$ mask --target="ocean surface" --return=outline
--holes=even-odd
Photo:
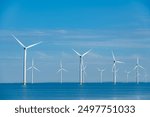
[[[10,84],[3,83],[5,84],[0,84],[0,100],[150,100],[150,83],[141,83],[137,85],[138,84],[132,83],[119,83],[115,85],[112,83],[86,83],[82,85],[81,85],[78,83],[62,83],[64,84],[56,83],[40,83],[30,84],[30,83],[25,86],[24,87],[22,83],[16,83]]]

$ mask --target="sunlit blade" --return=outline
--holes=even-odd
[[[76,51],[77,50],[71,49],[79,56],[81,56],[81,54]]]
[[[106,69],[102,69],[102,72],[106,71],[104,70]]]
[[[125,63],[121,61],[120,61],[116,61],[116,63]]]
[[[63,68],[62,69],[63,71],[67,72],[69,71]]]
[[[43,42],[39,42],[28,46],[27,48],[30,48],[37,45],[42,43]]]
[[[89,50],[82,55],[83,56],[85,56],[87,54],[91,51],[91,49]]]
[[[17,42],[23,47],[25,48],[25,45],[21,42],[12,34],[12,35]]]
[[[28,70],[32,69],[32,67],[30,67],[26,70]]]
[[[57,73],[61,71],[63,69],[59,69],[57,72]]]
[[[114,61],[116,61],[113,50],[112,52],[112,56]]]
[[[145,68],[140,65],[137,65],[141,68],[143,69]]]
[[[136,66],[132,69],[134,70],[138,67]]]
[[[34,67],[33,66],[34,69],[40,72],[40,70],[38,68]]]

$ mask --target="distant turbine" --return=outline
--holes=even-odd
[[[129,71],[125,71],[127,80],[127,84],[128,82],[130,72]]]
[[[103,81],[103,77],[101,76],[103,76],[103,72],[106,70],[104,69],[97,68],[97,69],[100,73],[100,80],[101,84]]]
[[[116,64],[119,63],[125,63],[117,60],[116,59],[113,52],[112,50],[113,63],[112,69],[113,75],[113,81],[115,85],[116,83],[116,72],[117,74],[116,68]]]
[[[34,81],[34,70],[41,71],[39,69],[34,66],[34,60],[32,58],[32,66],[27,69],[28,70],[32,69],[32,85]]]
[[[61,76],[61,84],[63,81],[63,71],[67,72],[67,70],[63,68],[62,63],[60,60],[60,69],[56,72],[60,72]]]
[[[43,42],[39,42],[28,46],[26,46],[21,42],[12,34],[13,38],[24,48],[24,57],[23,70],[23,84],[26,85],[26,65],[27,59],[26,61],[27,57],[27,49],[28,49],[41,43]]]
[[[82,85],[83,81],[83,71],[82,73],[83,69],[83,57],[88,54],[91,50],[91,49],[86,52],[83,54],[82,55],[75,50],[73,49],[74,52],[79,56],[80,60],[80,72],[79,70],[80,78],[80,85]]]
[[[136,83],[139,84],[139,68],[145,69],[139,64],[139,58],[137,56],[137,61],[136,65],[133,70],[136,70]]]

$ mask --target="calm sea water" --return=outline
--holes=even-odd
[[[28,84],[25,86],[19,83],[15,83],[17,84],[0,84],[0,99],[3,100],[69,100],[79,100],[83,99],[85,100],[89,99],[96,100],[98,99],[99,100],[103,99],[108,100],[133,100],[150,100],[150,83],[141,83],[137,85],[138,84],[132,83],[119,83],[115,85],[111,83],[102,83],[104,84],[96,83],[86,83],[82,85],[79,85],[79,83],[62,83],[64,84],[56,83],[42,83],[32,84]]]

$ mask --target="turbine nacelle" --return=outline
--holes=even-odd
[[[73,48],[72,50],[81,58],[88,54],[92,49],[91,49],[86,52],[82,54],[81,54],[75,50]]]

